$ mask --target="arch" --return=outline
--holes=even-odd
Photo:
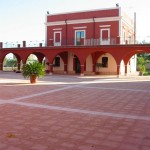
[[[127,53],[123,58],[124,64],[125,70],[124,68],[125,72],[125,75],[132,74],[137,74],[135,75],[139,74],[137,72],[137,59],[136,54],[143,53],[150,53],[150,52],[148,52],[144,50],[132,50],[132,51]]]
[[[33,53],[28,53],[25,58],[25,62],[26,64],[27,60],[31,54],[35,55],[40,63],[42,63],[43,60],[45,56],[43,53],[39,52],[31,52]]]
[[[108,53],[101,52],[100,54],[99,52],[99,57],[97,57],[95,67],[95,71],[97,74],[106,75],[116,75],[117,73],[117,64],[115,59],[111,54],[107,52]]]
[[[15,61],[11,63],[13,64],[11,65],[15,65],[17,65],[16,66],[15,70],[12,66],[12,70],[15,71],[17,70],[20,71],[21,65],[21,59],[20,55],[16,54],[18,53],[13,53],[7,52],[9,53],[6,53],[2,56],[1,61],[1,70],[5,70],[3,68],[5,64],[4,63],[4,59],[8,56],[6,55],[11,55],[9,54],[13,55],[9,57],[15,57],[17,62],[16,63],[16,64],[15,63]],[[12,58],[12,60],[13,60],[13,59]]]

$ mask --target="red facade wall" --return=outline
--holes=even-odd
[[[72,45],[74,44],[75,36],[75,30],[80,30],[85,30],[85,35],[86,33],[85,39],[100,39],[100,33],[101,29],[105,29],[106,28],[110,30],[110,39],[112,39],[114,38],[116,42],[115,44],[119,44],[118,41],[118,37],[120,37],[120,39],[124,39],[121,36],[122,31],[119,32],[119,30],[124,28],[128,31],[127,32],[126,36],[129,36],[129,32],[130,32],[132,36],[134,34],[133,29],[125,24],[122,23],[122,27],[119,26],[121,21],[121,17],[119,13],[120,13],[120,9],[119,7],[115,7],[117,8],[103,10],[99,10],[84,12],[78,12],[62,14],[48,15],[47,18],[47,44],[48,46],[53,45],[52,42],[53,44],[52,40],[54,39],[54,32],[61,31],[61,37],[62,41],[61,44],[64,45],[66,44],[66,40],[67,38],[67,43],[68,45]],[[99,19],[101,18],[105,18],[107,20],[109,17],[109,20],[107,21],[103,21]],[[83,23],[84,21],[83,19],[90,19],[85,21],[87,21],[88,22]],[[57,25],[53,25],[50,23],[53,23]],[[62,24],[63,25],[58,25],[58,24]],[[77,28],[77,27],[81,27],[78,29]],[[117,17],[119,18],[114,18]],[[81,21],[83,22],[79,22],[80,21]],[[66,34],[67,32],[67,36]]]
[[[99,10],[84,12],[77,12],[71,13],[61,14],[51,15],[47,16],[47,22],[63,21],[67,19],[67,20],[71,20],[86,19],[95,17],[96,18],[111,17],[119,16],[119,9],[117,8],[114,9],[100,10]]]
[[[99,39],[100,37],[100,30],[105,28],[109,28],[110,30],[110,38],[116,38],[119,34],[119,21],[113,21],[115,22],[110,21],[112,22],[96,22],[95,25],[95,31],[94,33],[93,23],[89,23],[75,24],[68,24],[67,27],[67,40],[69,44],[71,41],[72,45],[75,37],[75,30],[85,30],[86,34],[86,39],[90,39],[94,38],[93,35],[94,37],[95,35],[95,39]],[[52,36],[54,36],[54,32],[61,31],[62,33],[62,42],[65,42],[66,40],[66,25],[59,25],[55,26],[49,26],[47,30],[47,34],[48,46],[50,43],[50,39],[51,39],[55,38]],[[87,28],[79,29],[74,29],[74,27],[85,27]],[[103,25],[110,25],[110,27],[99,27]],[[61,28],[61,30],[52,30],[54,29],[58,29],[56,28]]]

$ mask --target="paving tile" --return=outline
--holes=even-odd
[[[108,80],[104,77],[96,76],[91,78],[75,76],[60,76],[56,75],[52,76],[48,76],[44,79],[40,80],[36,85],[31,85],[19,75],[16,76],[12,73],[0,73],[0,127],[1,131],[0,138],[0,150],[78,150],[150,150],[150,103],[149,99],[150,95],[150,80],[143,81],[128,79],[122,79],[112,78]],[[83,84],[83,80],[88,83]],[[7,79],[3,78],[7,75]]]

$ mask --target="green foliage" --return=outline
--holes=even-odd
[[[143,73],[144,72],[146,71],[146,65],[145,67],[146,62],[144,58],[142,57],[138,57],[137,62],[137,66],[139,71]]]
[[[141,53],[136,55],[138,56],[136,57],[143,57],[145,61],[149,62],[150,60],[150,54],[148,53]]]
[[[34,63],[30,63],[23,65],[22,70],[22,75],[26,78],[28,78],[32,75],[36,75],[38,77],[44,77],[45,75],[45,66],[42,64],[38,62],[32,62]]]
[[[4,67],[17,67],[17,60],[15,59],[9,59],[5,58],[4,61]]]
[[[145,76],[149,76],[150,74],[150,72],[144,72],[143,76],[144,75]]]

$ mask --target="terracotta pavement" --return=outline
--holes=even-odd
[[[52,75],[53,76],[48,75],[43,79],[39,79],[38,84],[32,85],[19,74],[7,72],[0,72],[0,150],[150,150],[150,77],[145,78],[143,77],[133,77],[119,78],[111,76],[86,76]]]

